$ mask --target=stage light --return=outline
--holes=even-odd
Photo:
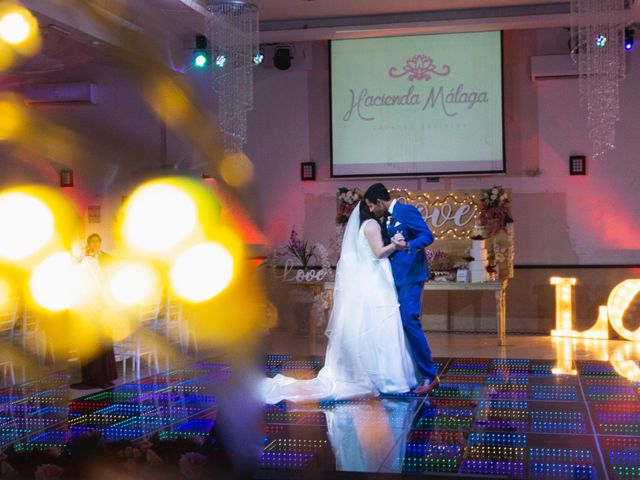
[[[225,55],[221,54],[218,54],[216,57],[216,66],[220,68],[223,68],[226,63],[227,59]]]
[[[72,276],[75,262],[72,256],[65,252],[59,252],[47,258],[36,266],[31,275],[29,282],[29,288],[34,301],[41,307],[49,311],[58,312],[70,308],[72,301]]]
[[[196,303],[208,300],[223,291],[230,283],[234,274],[234,261],[230,252],[220,243],[208,242],[199,244],[185,251],[177,257],[170,272],[171,284],[177,295],[186,300]]]
[[[253,57],[253,61],[255,65],[259,65],[263,63],[264,59],[264,53],[262,49],[261,49],[256,53],[255,53]]]
[[[203,53],[197,53],[194,58],[194,66],[198,68],[202,68],[205,67],[208,61],[208,57]]]
[[[165,253],[176,246],[190,235],[194,231],[197,221],[197,208],[192,198],[182,189],[166,181],[157,181],[138,188],[130,197],[126,206],[122,233],[127,246],[135,251],[154,254]]]
[[[35,253],[47,244],[54,235],[54,217],[48,206],[41,200],[31,195],[19,192],[8,192],[0,195],[0,224],[4,228],[0,237],[0,257],[11,260],[21,260]]]
[[[193,57],[193,66],[197,68],[203,68],[207,66],[209,62],[208,42],[206,36],[202,35],[196,35],[195,46]]]
[[[634,30],[632,29],[627,28],[626,30],[625,28],[625,34],[624,47],[626,51],[630,51],[633,49],[634,43]]]
[[[596,46],[601,47],[602,47],[606,46],[608,39],[606,36],[602,35],[598,35],[595,40]]]
[[[116,266],[112,269],[108,279],[109,292],[114,300],[121,304],[129,306],[141,303],[151,297],[154,289],[157,285],[157,276],[151,267],[142,263],[130,263]]]
[[[280,47],[276,49],[273,59],[273,62],[275,67],[280,70],[288,70],[291,65],[291,61],[293,58],[291,55],[291,51],[289,47]]]

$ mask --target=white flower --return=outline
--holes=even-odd
[[[496,194],[492,194],[490,198],[493,201],[495,201],[497,197],[497,195]]]
[[[498,188],[495,187],[491,189],[491,194],[496,195],[498,194]]]

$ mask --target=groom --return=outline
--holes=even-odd
[[[418,371],[422,376],[422,382],[415,390],[415,394],[426,395],[439,385],[440,381],[437,375],[437,369],[432,359],[430,349],[422,329],[420,318],[423,288],[428,272],[424,249],[434,241],[434,236],[418,211],[414,206],[401,203],[391,197],[385,186],[381,182],[370,186],[364,195],[365,201],[371,212],[377,217],[382,218],[382,229],[388,239],[401,233],[407,244],[396,244],[398,251],[389,257],[398,294],[398,298],[403,326],[410,350]]]

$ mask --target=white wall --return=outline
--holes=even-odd
[[[500,184],[513,190],[513,211],[516,223],[516,264],[640,264],[640,220],[637,215],[640,202],[640,139],[636,112],[640,110],[640,48],[628,54],[629,73],[620,90],[621,119],[617,126],[617,149],[598,159],[591,158],[591,145],[586,132],[586,112],[578,105],[578,80],[558,80],[533,83],[529,80],[530,56],[541,54],[566,53],[568,34],[564,29],[504,32],[505,135],[508,174],[497,176],[444,178],[438,183],[426,183],[425,179],[383,180],[387,186],[421,190],[480,188]],[[255,73],[256,106],[249,116],[249,143],[246,151],[256,164],[255,200],[258,220],[275,246],[285,243],[292,226],[302,227],[306,238],[329,244],[335,232],[335,191],[340,186],[358,186],[364,189],[375,180],[330,179],[330,161],[328,52],[326,42],[315,42],[313,46],[311,69],[280,71],[263,67]],[[587,154],[588,176],[568,176],[568,157],[574,154]],[[318,169],[316,182],[300,182],[299,177],[300,162],[315,161]]]
[[[97,84],[98,98],[97,104],[43,104],[25,107],[27,112],[42,119],[59,129],[54,135],[50,129],[39,131],[32,121],[27,122],[30,134],[28,144],[0,144],[0,187],[14,186],[18,184],[37,183],[59,188],[58,172],[62,169],[73,169],[75,187],[64,189],[64,194],[72,199],[82,220],[86,222],[88,205],[101,205],[102,222],[85,225],[84,235],[95,232],[103,235],[106,249],[111,248],[114,218],[122,202],[122,196],[128,194],[136,183],[160,172],[162,162],[185,165],[191,160],[188,152],[169,131],[165,145],[161,125],[143,102],[138,90],[125,73],[115,62],[106,59],[66,70],[25,77],[8,85],[4,89],[19,92],[28,83],[44,84],[55,83],[91,82]]]

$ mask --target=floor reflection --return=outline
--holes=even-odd
[[[423,402],[423,398],[383,398],[359,402],[335,403],[323,406],[322,410],[326,418],[328,439],[335,457],[336,470],[341,471],[372,472],[402,472],[403,461],[386,462],[388,458],[403,459],[407,441],[418,409]]]

